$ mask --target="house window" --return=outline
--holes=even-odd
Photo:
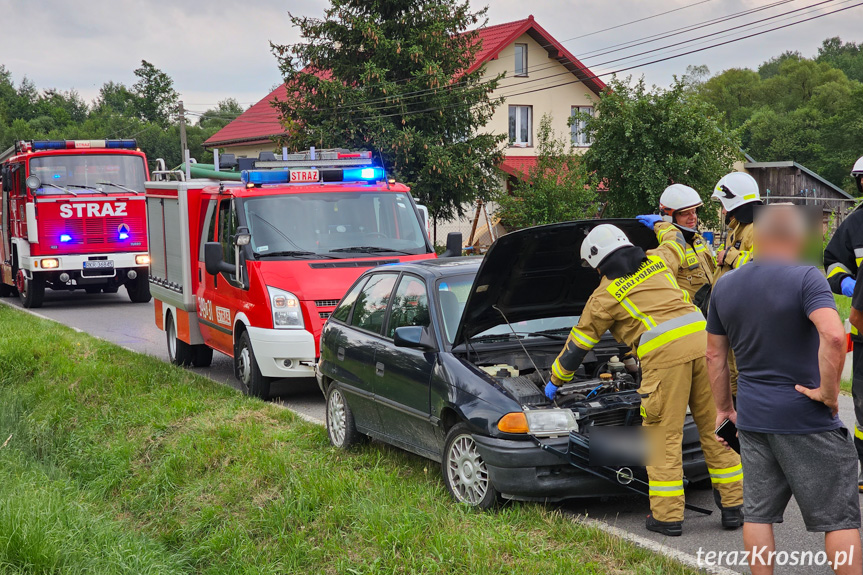
[[[509,136],[510,146],[521,147],[527,147],[532,146],[532,106],[509,106]]]
[[[524,77],[528,76],[528,48],[527,44],[515,44],[515,63],[514,70],[515,76],[519,76]]]
[[[573,118],[571,125],[571,141],[573,146],[585,147],[592,145],[589,136],[586,130],[586,120],[581,117],[576,118],[577,115],[586,114],[593,117],[593,106],[572,106],[571,111]]]

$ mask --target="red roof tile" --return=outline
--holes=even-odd
[[[511,44],[523,34],[527,34],[544,47],[551,57],[555,58],[597,95],[605,88],[605,84],[549,34],[530,15],[527,19],[485,27],[478,30],[478,39],[482,44],[475,61],[468,72],[472,72],[488,61],[497,58],[502,50]],[[270,103],[275,99],[286,100],[287,92],[285,86],[281,85],[268,95],[204,142],[205,146],[211,147],[236,145],[269,141],[271,137],[283,134],[285,129],[279,120],[279,113]]]
[[[530,172],[537,164],[537,156],[507,156],[498,167],[503,171],[509,175],[521,179],[526,178]]]

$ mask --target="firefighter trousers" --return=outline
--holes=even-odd
[[[852,397],[854,406],[855,418],[854,441],[859,460],[863,463],[863,339],[853,338],[854,345],[852,356]]]
[[[737,389],[738,376],[738,372],[736,364],[736,359],[732,350],[729,349],[728,356],[729,375],[732,397],[736,399]]]
[[[743,504],[743,473],[740,459],[737,453],[722,446],[715,438],[716,410],[709,382],[705,357],[701,357],[676,366],[659,369],[645,369],[639,391],[642,395],[642,413],[645,427],[661,427],[665,443],[664,465],[647,465],[649,485],[650,507],[654,518],[660,521],[683,521],[685,503],[682,458],[682,438],[688,405],[697,426],[701,444],[713,486],[720,494],[723,507],[735,507]]]

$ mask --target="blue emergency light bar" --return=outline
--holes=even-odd
[[[241,180],[246,184],[258,185],[273,184],[332,182],[373,182],[385,179],[385,173],[383,168],[374,166],[339,168],[305,168],[261,170],[245,170],[241,172]]]
[[[19,151],[26,151],[55,150],[76,149],[137,149],[137,141],[134,139],[126,139],[124,140],[49,140],[26,142],[19,142]]]

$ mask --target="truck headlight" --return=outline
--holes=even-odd
[[[534,409],[525,411],[529,432],[530,433],[537,436],[551,436],[568,435],[570,431],[577,429],[577,421],[572,411],[567,409]]]
[[[275,329],[304,329],[304,322],[299,299],[292,293],[272,287],[267,287],[270,299],[273,318],[273,324]]]

